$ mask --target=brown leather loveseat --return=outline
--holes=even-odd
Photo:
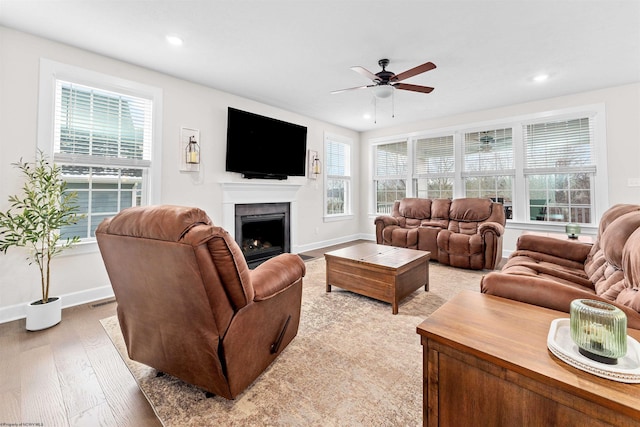
[[[253,270],[249,270],[239,247],[226,231],[213,225],[206,213],[199,209],[166,205],[128,208],[111,218],[105,219],[96,230],[97,241],[117,300],[117,313],[129,357],[220,396],[230,399],[235,397],[254,381],[276,358],[297,334],[301,310],[302,278],[305,273],[305,266],[299,255],[283,254],[270,259]]]
[[[603,214],[599,227],[596,243],[592,246],[578,242],[533,235],[523,235],[519,238],[516,249],[500,272],[492,272],[484,276],[481,283],[481,292],[545,307],[569,313],[571,300],[583,298],[605,301],[619,307],[627,314],[628,326],[640,330],[640,205],[620,204],[612,207]]]
[[[482,198],[437,199],[405,198],[394,203],[392,215],[379,216],[375,219],[377,243],[420,250],[431,251],[431,259],[450,266],[472,269],[494,269],[502,259],[502,244],[505,222],[504,205]]]

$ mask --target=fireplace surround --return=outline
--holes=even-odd
[[[236,229],[236,206],[240,205],[263,204],[267,205],[280,204],[288,204],[288,245],[285,252],[297,253],[296,231],[297,227],[297,211],[298,207],[297,194],[302,185],[295,182],[265,182],[257,181],[245,182],[221,182],[222,194],[222,226],[232,235],[241,247],[243,243],[237,239],[241,232]],[[276,219],[271,217],[270,221]]]
[[[250,268],[254,268],[271,257],[290,252],[290,203],[252,203],[250,204],[235,204],[235,239],[241,249]]]

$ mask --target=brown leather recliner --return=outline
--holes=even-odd
[[[506,221],[503,205],[486,198],[433,199],[413,198],[405,198],[395,202],[392,214],[379,216],[375,219],[377,243],[405,248],[431,251],[431,259],[447,265],[471,269],[494,269],[502,260],[502,242]]]
[[[302,279],[306,266],[298,255],[282,254],[267,261],[253,270],[249,269],[237,244],[226,231],[213,225],[207,214],[200,209],[167,205],[129,208],[102,222],[96,231],[96,237],[118,303],[117,314],[130,358],[228,399],[234,398],[253,382],[274,360],[297,334],[301,309]]]
[[[522,235],[518,240],[517,247],[500,272],[492,272],[484,276],[481,282],[481,292],[545,307],[569,313],[571,300],[582,298],[600,300],[617,306],[627,314],[628,326],[640,330],[640,205],[620,204],[612,207],[604,213],[600,222],[597,240],[593,246],[578,242],[533,235]]]

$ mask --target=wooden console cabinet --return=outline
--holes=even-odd
[[[453,298],[417,327],[423,347],[424,378],[423,425],[428,426],[611,426],[640,426],[640,384],[628,384],[604,379],[571,367],[552,355],[547,348],[546,341],[551,321],[557,318],[569,318],[568,314],[480,293],[465,291]],[[640,331],[629,329],[629,334],[640,341]]]

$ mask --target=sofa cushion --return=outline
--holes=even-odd
[[[611,223],[600,237],[600,245],[603,251],[606,261],[619,269],[622,268],[622,255],[623,249],[629,237],[634,231],[640,227],[640,210],[622,215]]]
[[[403,228],[395,226],[388,227],[383,230],[383,234],[384,244],[411,249],[417,249],[418,241],[418,228]]]
[[[604,255],[601,244],[601,237],[610,224],[620,217],[631,212],[640,211],[640,205],[622,204],[617,204],[610,208],[603,214],[599,224],[598,233],[599,238],[592,247],[584,266],[584,270],[594,283],[600,280],[604,272],[605,267],[602,266],[607,262]]]
[[[599,226],[598,235],[602,235],[608,226],[614,221],[621,216],[631,212],[636,212],[640,211],[640,205],[626,204],[616,204],[605,212],[602,217],[600,221]]]
[[[407,218],[422,219],[427,219],[431,218],[431,199],[409,198],[405,198],[400,201],[399,210],[400,215]],[[416,226],[420,226],[419,221]]]
[[[431,219],[434,221],[441,220],[448,221],[449,217],[449,211],[452,203],[451,199],[445,199],[442,198],[438,199],[432,199],[431,210]]]
[[[605,261],[598,269],[593,272],[591,278],[595,286],[596,293],[602,297],[612,301],[617,301],[623,291],[634,286],[633,281],[627,283],[626,279],[629,275],[624,272],[623,261],[624,255],[630,260],[632,256],[629,252],[628,248],[633,246],[634,242],[629,240],[636,230],[640,229],[640,211],[633,211],[625,214],[612,221],[605,229],[599,240],[601,249],[602,257]],[[633,296],[638,291],[631,291],[633,294],[627,294],[626,299]],[[633,268],[633,263],[630,263],[629,267]],[[625,299],[624,294],[622,299]]]
[[[640,312],[640,227],[628,239],[623,252],[623,269],[625,278],[623,286],[616,299],[618,303],[632,308],[636,311]]]
[[[593,289],[593,285],[587,277],[584,272],[577,264],[571,265],[561,265],[554,263],[521,255],[509,259],[501,271],[506,273],[550,278],[568,285],[575,285],[579,287],[585,287]]]
[[[622,283],[624,279],[621,272],[622,266],[623,250],[629,237],[634,231],[640,227],[640,211],[632,211],[620,216],[608,224],[607,228],[599,227],[605,231],[599,236],[598,243],[598,249],[594,254],[590,254],[590,257],[584,268],[595,288],[597,294],[612,301],[618,297],[618,293],[623,289]]]
[[[449,212],[449,219],[464,222],[478,222],[487,220],[491,216],[493,203],[490,199],[466,198],[452,200]]]

